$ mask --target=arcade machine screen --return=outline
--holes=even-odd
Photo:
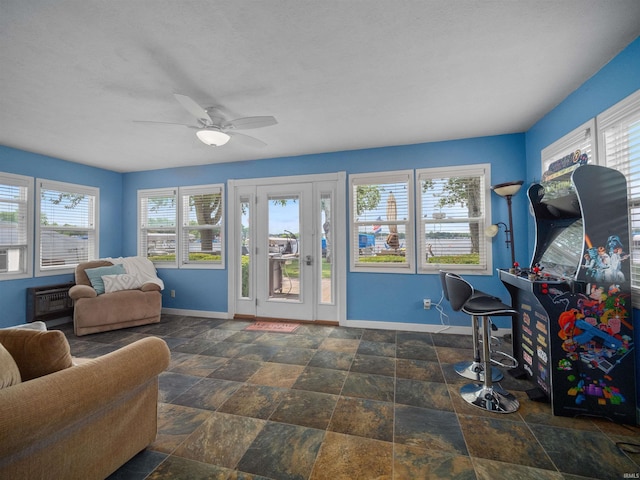
[[[552,229],[549,233],[546,250],[542,254],[538,263],[543,269],[543,273],[556,277],[566,279],[574,279],[581,261],[582,246],[584,237],[583,222],[581,217],[569,225]]]

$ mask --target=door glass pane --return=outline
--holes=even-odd
[[[300,200],[298,195],[294,194],[286,195],[268,195],[268,202],[268,263],[269,288],[268,295],[269,299],[275,299],[285,301],[300,301],[301,281],[299,257],[300,247]]]
[[[320,282],[320,303],[325,304],[329,304],[333,303],[333,259],[334,253],[333,228],[332,230],[333,220],[332,216],[333,210],[332,193],[321,193],[321,199],[320,232],[322,232],[321,239],[321,257]]]
[[[250,283],[250,247],[249,242],[251,233],[250,228],[250,197],[240,197],[240,211],[241,215],[240,222],[240,226],[241,230],[240,235],[241,244],[240,249],[240,264],[241,298],[251,298]]]

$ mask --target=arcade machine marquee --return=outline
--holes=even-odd
[[[633,329],[631,295],[627,190],[625,177],[615,170],[595,165],[582,165],[565,175],[542,184],[533,184],[527,191],[536,226],[536,244],[531,266],[526,269],[499,270],[499,276],[511,295],[512,304],[520,313],[513,326],[513,343],[514,353],[527,377],[535,382],[539,391],[550,399],[554,415],[568,416],[587,415],[606,417],[618,423],[637,424]]]

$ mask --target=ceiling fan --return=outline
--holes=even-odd
[[[277,120],[272,116],[260,116],[244,117],[233,120],[227,120],[222,114],[218,108],[214,107],[203,108],[189,96],[173,93],[176,100],[190,113],[196,118],[197,125],[192,125],[168,122],[144,121],[133,121],[139,123],[178,125],[197,130],[196,135],[200,141],[209,146],[223,146],[232,138],[236,138],[246,145],[257,147],[265,147],[266,143],[254,137],[237,132],[234,130],[245,130],[265,127],[277,124]]]

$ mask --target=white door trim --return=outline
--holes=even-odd
[[[227,232],[227,241],[228,307],[228,317],[233,318],[237,312],[238,293],[240,286],[240,273],[235,258],[239,254],[240,242],[240,227],[238,219],[238,204],[239,196],[238,191],[246,191],[246,187],[255,187],[273,185],[297,183],[315,183],[331,181],[336,181],[336,203],[334,216],[335,222],[335,252],[336,268],[334,272],[335,276],[335,297],[337,316],[336,321],[341,325],[346,324],[346,313],[347,235],[346,213],[347,209],[346,198],[346,171],[326,174],[268,177],[249,179],[228,179],[227,184],[227,214],[228,225]],[[255,315],[255,298],[256,292],[255,285],[251,285],[251,298],[247,302],[253,302],[253,315]],[[254,215],[250,215],[251,231],[255,231]]]

